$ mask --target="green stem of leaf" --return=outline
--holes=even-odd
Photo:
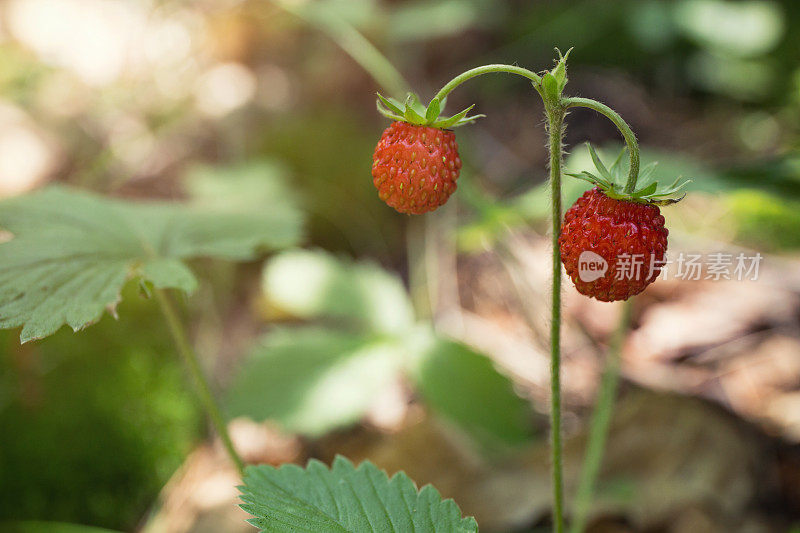
[[[561,227],[562,200],[561,193],[562,139],[565,110],[558,105],[551,105],[545,100],[549,138],[551,203],[552,211],[552,269],[551,322],[551,440],[553,497],[553,516],[554,532],[560,533],[564,532],[563,509],[563,478],[561,428],[560,346],[561,314],[561,262],[559,242]]]
[[[184,327],[172,301],[163,289],[154,288],[153,292],[165,318],[174,342],[178,351],[185,362],[194,380],[198,395],[227,452],[240,474],[244,473],[244,462],[235,450],[220,409],[213,396],[209,383],[204,374],[196,354],[189,341]]]
[[[581,107],[591,109],[607,117],[615,125],[622,135],[628,147],[630,158],[630,165],[628,177],[623,191],[627,194],[632,193],[635,189],[639,173],[640,158],[638,144],[635,134],[630,127],[618,113],[606,105],[591,99],[576,97],[571,97],[562,99],[562,103],[566,108]]]
[[[620,360],[623,344],[630,327],[633,297],[623,304],[622,312],[617,327],[611,340],[595,409],[592,415],[589,435],[574,506],[573,519],[569,533],[583,533],[593,496],[594,489],[601,465],[610,425],[620,374]]]
[[[499,64],[491,64],[471,69],[457,76],[450,81],[436,94],[435,98],[441,101],[451,92],[457,87],[468,80],[482,75],[501,72],[518,75],[526,78],[535,83],[539,83],[541,79],[539,75],[527,69],[511,65]]]

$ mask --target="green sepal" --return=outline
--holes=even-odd
[[[560,101],[564,89],[568,81],[566,63],[572,48],[569,49],[566,54],[562,54],[560,50],[556,48],[559,57],[556,61],[555,67],[551,70],[543,73],[539,82],[534,84],[545,99],[547,101],[554,103]]]
[[[653,195],[656,191],[658,184],[657,182],[652,182],[647,186],[634,192],[633,196],[641,198]]]
[[[405,121],[415,125],[423,125],[426,123],[426,119],[418,114],[412,107],[406,107],[404,115]]]
[[[605,166],[600,159],[594,148],[591,144],[587,143],[587,147],[591,158],[595,166],[602,176],[607,180],[612,182],[614,181],[613,177]]]
[[[393,98],[387,98],[377,93],[376,107],[382,115],[392,120],[407,122],[414,125],[434,127],[441,129],[451,129],[471,123],[486,115],[479,115],[467,116],[468,112],[475,106],[473,105],[450,117],[440,115],[446,105],[446,97],[440,101],[437,97],[432,99],[428,106],[423,105],[416,94],[410,92],[403,103]]]
[[[438,99],[434,97],[431,101],[426,111],[425,117],[427,122],[431,122],[435,121],[438,117],[440,113],[440,103]]]
[[[380,103],[381,103],[391,112],[397,115],[402,115],[403,113],[401,107],[404,107],[399,102],[392,98],[386,98],[378,93],[377,95]]]
[[[657,163],[650,163],[641,169],[637,178],[637,183],[641,185],[630,193],[624,191],[627,178],[627,171],[621,164],[626,148],[622,150],[610,167],[605,166],[592,145],[587,142],[587,147],[592,160],[600,176],[584,171],[577,173],[566,173],[566,175],[586,181],[601,189],[608,197],[616,199],[661,206],[677,203],[685,197],[685,193],[679,197],[675,196],[692,181],[679,177],[668,186],[663,186],[657,181],[652,179]]]
[[[568,80],[566,68],[566,63],[570,53],[573,48],[570,48],[566,53],[562,55],[560,50],[556,47],[556,51],[559,55],[559,59],[555,68],[551,72],[557,82],[558,94],[560,95],[565,87]]]
[[[560,97],[560,92],[558,88],[558,82],[554,75],[547,71],[542,77],[542,86],[544,90],[546,98],[551,101],[558,101]]]

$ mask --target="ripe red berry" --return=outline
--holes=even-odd
[[[562,263],[580,293],[606,302],[624,300],[641,292],[659,276],[667,246],[668,231],[664,226],[664,219],[657,206],[648,204],[610,198],[597,187],[585,192],[566,212],[559,241]]]
[[[433,210],[444,204],[456,189],[456,184],[462,164],[459,155],[455,135],[452,131],[431,127],[414,125],[400,121],[394,121],[383,133],[374,153],[372,171],[373,181],[381,199],[399,212],[409,214],[422,214]]]

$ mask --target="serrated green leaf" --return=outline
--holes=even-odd
[[[426,115],[425,116],[427,123],[433,123],[438,117],[440,113],[440,104],[438,99],[434,98],[431,101],[426,111]]]
[[[41,191],[0,202],[0,227],[14,235],[10,241],[0,244],[0,328],[22,327],[21,342],[49,336],[66,323],[76,331],[98,320],[106,308],[113,308],[118,300],[121,288],[129,278],[147,279],[160,287],[192,290],[197,281],[182,261],[195,257],[213,257],[236,260],[252,259],[261,251],[289,246],[299,241],[301,223],[299,213],[278,209],[274,212],[267,206],[260,212],[242,213],[165,203],[136,203],[109,199],[67,188],[53,187]]]
[[[304,469],[296,465],[284,465],[278,468],[265,465],[247,467],[244,478],[244,484],[240,489],[243,509],[255,517],[248,521],[262,531],[271,533],[320,532],[370,532],[465,533],[479,531],[474,518],[463,518],[460,510],[453,500],[444,500],[435,488],[429,485],[418,491],[413,481],[401,472],[389,478],[386,473],[367,461],[356,467],[347,459],[338,455],[330,469],[319,461],[311,460]]]
[[[342,331],[310,327],[274,330],[266,336],[247,358],[228,393],[227,409],[230,416],[246,416],[258,421],[268,419],[275,420],[286,430],[312,436],[319,436],[333,429],[354,423],[361,419],[380,393],[398,376],[403,359],[400,348],[394,340],[370,335],[353,334]]]
[[[265,266],[262,279],[262,287],[268,303],[282,312],[303,319],[313,319],[329,317],[346,319],[365,331],[389,333],[402,333],[410,328],[414,321],[413,309],[406,290],[400,278],[375,264],[364,262],[358,263],[321,251],[294,250],[281,253],[270,260]]]
[[[530,404],[515,393],[510,379],[497,371],[492,361],[486,356],[461,343],[443,339],[431,339],[423,353],[416,374],[416,383],[425,402],[437,413],[461,427],[480,443],[492,447],[524,444],[532,437]]]

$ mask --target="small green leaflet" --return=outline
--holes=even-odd
[[[340,322],[371,332],[405,334],[415,322],[412,305],[401,279],[371,262],[357,262],[319,250],[288,250],[280,253],[271,258],[264,268],[262,286],[267,301],[271,307],[297,318],[312,320],[323,318],[333,318]]]
[[[473,517],[464,518],[454,500],[444,500],[436,489],[429,484],[418,491],[413,481],[401,472],[390,477],[367,460],[356,467],[344,457],[337,456],[331,468],[316,460],[310,461],[304,469],[296,465],[284,465],[278,468],[265,465],[247,467],[244,478],[244,485],[240,487],[243,509],[255,517],[248,521],[262,531],[273,533],[292,533],[300,531],[333,533],[398,532],[432,533],[439,532],[461,533],[478,532],[478,527]]]
[[[514,392],[512,381],[497,371],[491,359],[461,343],[439,338],[430,338],[414,374],[414,381],[427,405],[444,418],[455,423],[488,449],[502,450],[508,447],[524,445],[530,441],[533,435],[530,421],[532,417],[529,403]]]
[[[131,278],[145,280],[160,288],[175,288],[191,293],[198,283],[184,261],[196,257],[210,257],[234,260],[253,259],[259,252],[290,246],[301,238],[301,216],[297,210],[273,210],[266,204],[261,210],[241,213],[228,210],[201,209],[184,204],[160,202],[138,203],[109,199],[65,187],[51,187],[35,193],[0,201],[0,228],[9,234],[9,240],[0,244],[0,328],[23,327],[19,340],[24,342],[48,336],[66,324],[77,331],[97,321],[106,309],[113,313],[123,285]]]
[[[246,416],[255,420],[273,419],[284,429],[314,437],[320,436],[331,430],[357,422],[372,405],[381,392],[392,384],[400,371],[404,354],[394,339],[365,334],[357,334],[311,326],[272,330],[252,352],[237,375],[227,397],[227,412],[230,417]]]

